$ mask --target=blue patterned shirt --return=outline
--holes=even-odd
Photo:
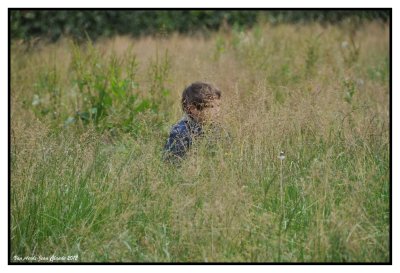
[[[192,144],[194,138],[203,134],[201,125],[196,122],[191,118],[189,116],[185,115],[179,122],[172,127],[169,137],[164,147],[164,159],[170,160],[171,159],[178,159],[183,157],[186,153]]]

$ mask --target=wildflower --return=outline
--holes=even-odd
[[[283,151],[281,151],[279,156],[278,157],[281,161],[285,159],[285,155]]]

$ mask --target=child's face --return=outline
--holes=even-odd
[[[219,119],[220,105],[220,99],[216,99],[206,104],[208,105],[201,110],[197,109],[194,105],[190,105],[188,108],[189,115],[197,122],[201,124],[205,124],[214,122]]]

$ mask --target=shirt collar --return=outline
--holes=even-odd
[[[197,133],[199,133],[201,130],[202,129],[201,124],[200,124],[197,122],[187,114],[185,113],[183,118],[182,119],[183,121],[187,121],[188,124],[191,131]]]

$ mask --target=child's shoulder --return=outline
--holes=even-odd
[[[184,116],[182,119],[177,122],[177,123],[172,126],[171,133],[176,134],[186,134],[188,131],[188,124],[187,126],[188,121]]]

